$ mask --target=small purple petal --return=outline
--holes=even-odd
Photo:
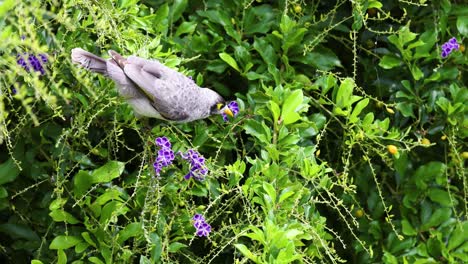
[[[48,61],[47,55],[45,54],[39,54],[39,56],[41,59],[43,63],[47,63]]]
[[[205,219],[202,214],[195,214],[192,219],[192,220],[197,221],[205,221]]]

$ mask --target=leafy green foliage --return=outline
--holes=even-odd
[[[184,0],[162,1],[127,0],[115,1],[66,0],[62,1],[7,1],[0,2],[0,84],[0,259],[4,262],[27,263],[310,263],[314,262],[399,263],[468,263],[466,154],[468,130],[467,55],[464,45],[467,35],[467,7],[455,1],[283,1],[237,0],[191,1]],[[70,63],[70,49],[80,47],[102,55],[109,49],[118,50],[121,54],[155,58],[193,78],[199,85],[213,88],[228,99],[236,99],[241,109],[240,115],[225,124],[220,116],[187,124],[172,124],[158,120],[137,119],[109,80],[78,68]],[[205,157],[209,173],[204,181],[183,180],[190,167],[180,158],[156,177],[152,166],[157,152],[153,139],[168,136],[175,153],[195,148]],[[27,71],[16,63],[16,56],[23,53],[48,54],[45,75]],[[213,229],[208,237],[196,237],[192,217],[202,213]],[[440,45],[453,37],[460,43],[460,48],[442,59]]]

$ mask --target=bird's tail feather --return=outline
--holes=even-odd
[[[106,74],[107,71],[106,60],[102,58],[84,50],[80,48],[76,48],[72,49],[71,54],[72,62],[79,65],[84,68],[101,74]]]

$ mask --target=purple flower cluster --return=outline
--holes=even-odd
[[[165,137],[157,137],[155,141],[156,145],[160,147],[157,157],[153,165],[156,175],[159,176],[162,169],[164,167],[171,165],[175,157],[173,150],[171,148],[171,144],[167,138]]]
[[[441,54],[442,58],[446,58],[453,50],[458,50],[460,46],[457,42],[456,38],[454,37],[452,37],[449,41],[445,42],[442,46],[442,50]]]
[[[239,112],[239,107],[237,102],[235,101],[231,101],[227,106],[232,112],[235,117]],[[223,119],[223,120],[227,122],[228,121],[228,117],[226,113],[222,113]]]
[[[205,176],[208,172],[208,169],[205,164],[205,158],[196,151],[192,149],[189,149],[186,154],[179,152],[179,153],[183,159],[188,160],[190,163],[190,169],[189,173],[186,174],[184,178],[187,180],[191,178],[192,177],[197,180],[203,180]]]
[[[207,223],[206,222],[204,217],[200,214],[195,214],[193,218],[192,219],[194,222],[194,224],[193,224],[197,231],[196,230],[196,235],[200,237],[205,236],[207,237],[211,231],[211,226]]]
[[[48,59],[46,54],[39,54],[37,58],[34,54],[22,53],[24,54],[19,54],[16,56],[17,62],[17,64],[24,68],[28,73],[31,69],[35,71],[40,72],[44,76],[45,72],[43,65],[48,62]]]

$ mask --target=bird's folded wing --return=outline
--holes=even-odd
[[[158,72],[156,68],[144,68],[149,64],[135,64],[130,61],[124,66],[124,71],[128,78],[130,78],[147,97],[162,116],[168,120],[179,121],[186,119],[188,116],[186,109],[179,98],[181,94],[177,94],[177,89],[172,86],[173,84],[169,83],[164,80],[159,78],[157,74]]]

